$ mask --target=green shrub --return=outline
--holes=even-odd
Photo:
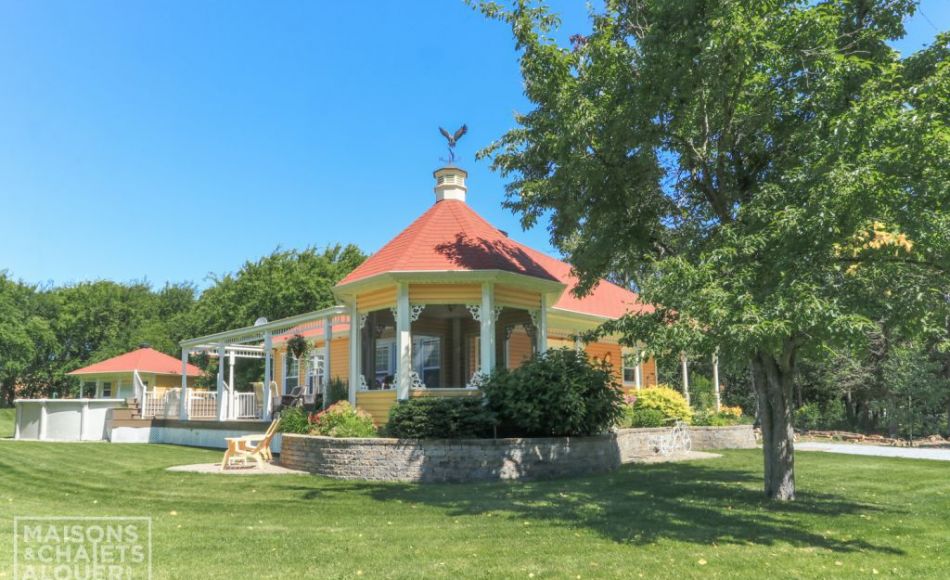
[[[712,410],[715,406],[715,393],[712,381],[705,376],[695,373],[690,373],[689,387],[691,398],[691,404],[694,409],[707,410]]]
[[[634,409],[653,409],[661,412],[666,419],[673,421],[683,421],[690,424],[692,417],[692,411],[681,393],[665,385],[658,386],[641,390],[636,393],[636,399],[633,405]]]
[[[300,408],[290,408],[283,410],[280,414],[280,419],[279,430],[284,433],[305,434],[309,432],[310,428],[307,412]]]
[[[662,412],[656,409],[637,409],[631,406],[625,413],[622,427],[639,428],[662,427],[669,424],[668,420]]]
[[[479,397],[454,397],[450,398],[420,397],[401,401],[390,410],[386,433],[394,437],[422,439],[431,438],[469,438],[492,437],[497,421],[494,413],[487,409],[484,401]]]
[[[805,430],[811,430],[818,429],[822,420],[822,414],[819,404],[814,402],[805,403],[794,412],[794,423],[795,427]]]
[[[372,421],[371,415],[364,411],[353,407],[346,401],[341,401],[310,417],[310,434],[332,437],[377,437],[377,431]]]
[[[622,391],[616,383],[608,363],[590,363],[585,354],[566,348],[549,350],[536,355],[517,369],[511,370],[502,369],[490,376],[483,387],[489,408],[499,417],[501,432],[506,435],[529,436],[576,436],[602,433],[616,423],[623,413]]]
[[[708,411],[702,411],[694,414],[692,424],[699,426],[709,426],[720,427],[751,423],[751,419],[735,413],[729,412],[717,412],[710,410]]]
[[[842,428],[847,428],[846,414],[843,402],[839,400],[833,400],[822,404],[815,402],[805,403],[794,412],[794,426],[799,429],[806,430],[830,430]]]
[[[328,386],[326,407],[328,407],[340,401],[348,399],[348,386],[341,378],[332,378]]]

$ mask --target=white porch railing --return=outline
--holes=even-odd
[[[189,393],[189,418],[213,418],[217,417],[216,392],[194,391]]]
[[[235,403],[235,417],[238,419],[255,419],[260,417],[260,411],[258,408],[256,394],[253,392],[237,392],[234,397]]]
[[[141,406],[143,418],[177,418],[179,413],[179,389],[166,390],[162,395],[156,395],[154,391],[144,390]]]

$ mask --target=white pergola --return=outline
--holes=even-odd
[[[219,358],[216,393],[217,417],[219,421],[238,419],[238,411],[235,398],[234,379],[234,365],[237,358],[265,359],[263,408],[260,413],[261,419],[270,420],[272,413],[272,394],[276,386],[273,377],[272,345],[275,337],[322,328],[324,332],[325,364],[323,379],[326,384],[330,376],[330,347],[333,323],[350,320],[343,305],[281,319],[186,340],[179,342],[182,349],[182,376],[179,415],[180,420],[188,420],[190,412],[190,396],[186,378],[186,368],[191,354],[203,353]],[[229,361],[229,375],[226,381],[224,370],[224,361]]]

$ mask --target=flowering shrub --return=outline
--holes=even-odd
[[[655,387],[640,390],[632,407],[633,411],[651,409],[661,412],[669,424],[678,420],[690,423],[692,418],[692,411],[681,393],[665,385],[659,385]]]
[[[734,417],[737,419],[741,418],[743,413],[742,408],[737,405],[735,406],[722,405],[720,408],[720,414],[727,415]]]
[[[355,408],[347,401],[339,401],[321,412],[309,415],[310,434],[333,437],[377,437],[377,431],[374,425],[370,414],[362,410]]]

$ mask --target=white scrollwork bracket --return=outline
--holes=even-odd
[[[364,328],[369,314],[367,313],[362,313],[360,314],[359,315],[359,329],[361,330]]]
[[[359,390],[361,391],[365,391],[369,390],[369,388],[364,375],[360,373],[360,381]]]
[[[481,321],[481,304],[467,304],[466,307],[472,316],[475,321]]]
[[[419,317],[420,317],[426,306],[425,304],[410,305],[410,321],[413,322],[417,321]]]
[[[416,371],[410,371],[410,388],[413,390],[426,390],[427,388],[419,375]]]
[[[467,389],[478,389],[482,387],[485,383],[487,379],[486,375],[478,371],[476,371],[472,376],[466,386]]]

